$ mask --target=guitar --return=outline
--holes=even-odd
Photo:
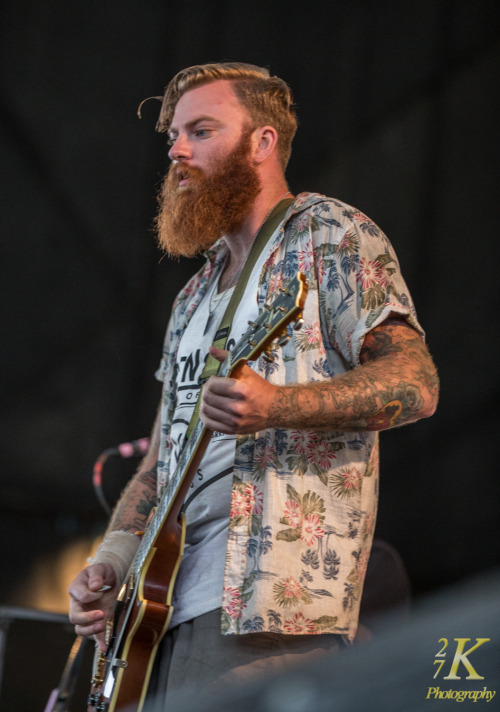
[[[169,480],[145,532],[116,601],[106,629],[107,652],[103,653],[97,649],[88,703],[90,712],[118,712],[124,709],[142,711],[152,668],[158,647],[168,627],[173,611],[171,603],[174,584],[183,553],[185,536],[185,515],[181,510],[190,486],[211,437],[212,433],[198,420],[182,451],[175,471]],[[237,377],[239,369],[248,361],[254,360],[261,354],[272,360],[271,347],[275,338],[281,346],[288,341],[287,326],[293,321],[297,330],[302,324],[301,317],[308,289],[304,275],[299,272],[269,305],[265,305],[255,322],[249,322],[249,327],[222,364],[219,375]]]

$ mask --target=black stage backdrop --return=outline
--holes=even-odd
[[[288,174],[292,189],[324,192],[362,209],[382,227],[394,244],[441,374],[442,392],[438,412],[432,419],[382,436],[381,500],[377,534],[397,546],[406,564],[416,594],[425,594],[499,563],[498,391],[499,171],[498,113],[500,44],[497,31],[500,4],[496,0],[322,1],[304,3],[255,0],[249,3],[220,0],[106,0],[68,1],[3,0],[0,7],[1,137],[2,401],[0,430],[3,437],[0,494],[0,604],[40,606],[39,587],[57,588],[60,561],[72,567],[72,553],[102,531],[106,518],[91,487],[93,460],[107,447],[149,434],[160,392],[154,377],[172,299],[194,268],[193,262],[161,260],[152,231],[156,192],[168,162],[165,137],[154,133],[158,103],[145,104],[142,122],[135,117],[138,104],[144,97],[160,94],[170,77],[182,67],[205,61],[235,59],[265,65],[292,84],[301,123]],[[122,486],[130,470],[124,461],[110,475],[110,490]]]

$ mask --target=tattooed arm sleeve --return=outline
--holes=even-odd
[[[120,530],[133,532],[145,530],[150,512],[157,502],[157,462],[158,458],[161,424],[159,407],[151,436],[149,449],[137,472],[131,479],[122,494],[115,508],[109,524],[108,531]]]
[[[439,384],[436,370],[422,337],[402,318],[390,317],[366,335],[361,353],[359,366],[326,382],[277,387],[269,417],[273,427],[282,427],[303,429],[356,431],[365,430],[380,430],[403,425],[433,414],[437,405]]]

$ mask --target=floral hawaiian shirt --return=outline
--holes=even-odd
[[[267,631],[285,634],[337,633],[353,639],[356,633],[362,589],[373,537],[377,506],[379,465],[377,432],[348,432],[272,429],[237,437],[222,608],[222,631],[225,635]],[[281,349],[275,349],[273,363],[260,358],[255,369],[274,385],[327,380],[357,366],[364,336],[393,312],[402,315],[422,334],[394,250],[383,232],[364,214],[342,202],[317,194],[301,193],[289,209],[262,271],[258,299],[260,308],[300,270],[307,278],[309,289],[303,314],[304,325],[298,332],[289,327],[290,341]],[[162,405],[162,432],[158,470],[159,492],[169,476],[169,431],[176,398],[174,373],[178,343],[187,323],[218,272],[218,267],[228,251],[223,238],[208,252],[206,265],[192,278],[177,297],[165,339],[162,362],[157,377],[164,382]]]

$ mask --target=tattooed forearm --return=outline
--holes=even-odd
[[[347,430],[351,431],[384,429],[409,423],[432,414],[436,407],[439,387],[437,373],[423,340],[409,325],[397,319],[390,319],[367,335],[360,358],[361,365],[326,382],[278,387],[269,415],[269,420],[275,427]]]
[[[139,471],[132,479],[127,486],[122,494],[111,519],[109,529],[114,530],[118,529],[122,530],[135,532],[144,530],[150,513],[157,501],[156,476],[156,468],[144,471]]]

